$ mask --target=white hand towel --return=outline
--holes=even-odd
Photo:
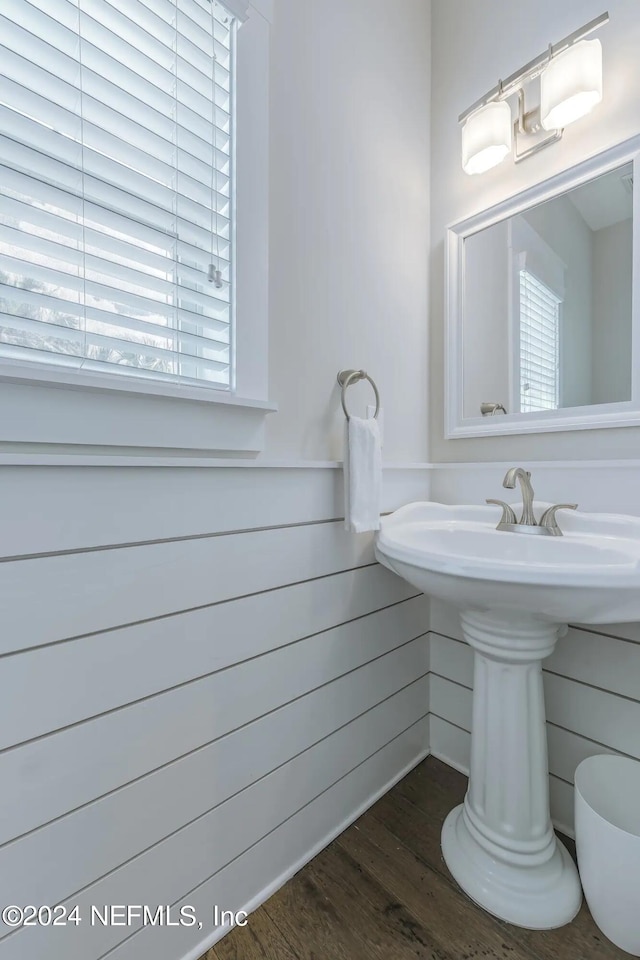
[[[345,528],[351,532],[362,532],[380,529],[381,489],[381,442],[378,422],[375,418],[364,419],[351,416],[346,423],[345,434],[344,469],[345,513]]]

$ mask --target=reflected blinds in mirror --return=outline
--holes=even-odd
[[[519,358],[520,374],[520,412],[528,412],[558,409],[560,401],[560,318],[561,300],[533,274],[524,269],[519,272],[520,296],[520,328],[519,332],[520,348]]]

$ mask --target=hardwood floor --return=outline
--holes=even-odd
[[[249,918],[247,926],[235,929],[206,954],[201,960],[416,960],[574,960],[621,960],[630,956],[609,943],[596,927],[585,904],[574,923],[557,930],[537,932],[514,927],[493,918],[474,905],[454,883],[441,857],[440,832],[444,816],[465,796],[466,778],[437,760],[429,757],[293,878]]]

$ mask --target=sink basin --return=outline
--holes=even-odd
[[[549,809],[548,770],[542,667],[569,621],[592,624],[640,620],[640,518],[569,511],[557,514],[563,537],[495,530],[502,513],[498,506],[453,506],[424,502],[411,504],[382,519],[375,546],[378,560],[423,592],[458,607],[464,638],[474,650],[473,726],[469,786],[464,803],[450,812],[442,831],[442,854],[453,876],[472,899],[493,914],[512,923],[537,930],[558,927],[573,919],[581,905],[581,889],[574,862],[553,832]],[[549,504],[536,503],[537,519]]]
[[[592,624],[640,620],[640,518],[569,511],[559,515],[563,537],[537,536],[495,530],[502,511],[496,506],[449,506],[437,503],[413,503],[382,519],[376,546],[377,558],[419,589],[464,609],[515,611],[554,623],[573,621]],[[542,513],[549,504],[537,503],[535,512]]]

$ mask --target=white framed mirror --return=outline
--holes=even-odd
[[[640,140],[638,136],[485,211],[449,227],[447,234],[447,279],[446,436],[450,438],[640,425],[640,188]]]

